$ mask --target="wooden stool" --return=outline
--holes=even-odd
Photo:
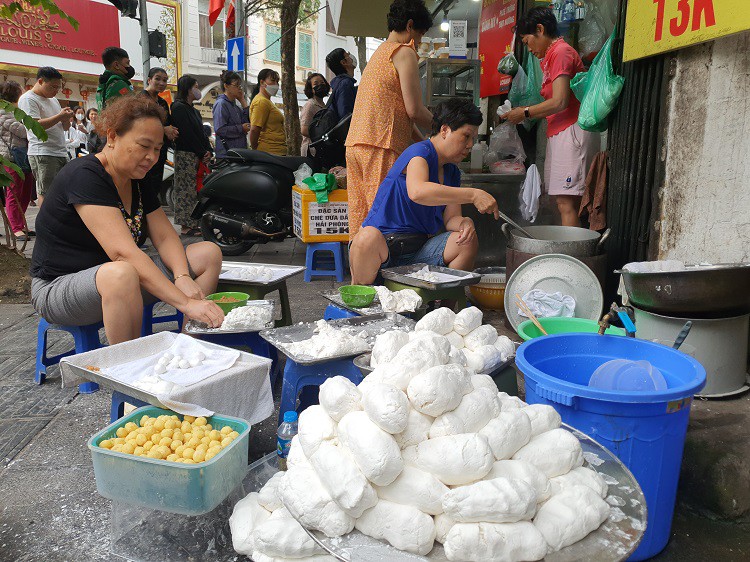
[[[385,279],[384,286],[392,291],[397,291],[406,289],[410,289],[416,292],[422,299],[424,305],[437,300],[446,300],[455,301],[454,311],[459,311],[466,307],[466,299],[464,287],[456,287],[448,289],[434,290],[411,286]],[[426,310],[424,308],[416,311],[413,317],[417,320],[423,316]]]
[[[218,284],[217,292],[242,292],[250,295],[250,300],[261,300],[274,291],[278,291],[279,295],[282,312],[282,318],[275,323],[276,327],[288,326],[292,324],[292,318],[289,300],[288,290],[286,280],[282,280],[275,283],[265,284],[251,284],[221,281]]]

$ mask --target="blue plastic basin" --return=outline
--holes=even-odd
[[[656,343],[630,338],[593,334],[558,334],[526,341],[517,351],[516,364],[525,377],[527,402],[551,405],[559,412],[564,422],[587,434],[612,451],[632,472],[642,489],[647,502],[648,525],[641,544],[629,560],[645,560],[663,550],[669,540],[685,437],[693,395],[704,387],[706,382],[705,369],[694,359],[680,352]],[[668,386],[667,390],[648,392],[622,392],[602,390],[587,386],[590,377],[600,365],[614,359],[647,360],[663,374]]]

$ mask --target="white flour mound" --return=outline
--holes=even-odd
[[[426,266],[421,269],[415,272],[408,274],[408,276],[414,278],[422,280],[433,283],[438,282],[440,278],[437,274],[430,271],[428,266]]]
[[[273,318],[273,310],[269,307],[249,306],[233,308],[225,317],[220,329],[223,330],[236,330],[240,329],[251,330],[255,329],[260,330],[265,328]]]
[[[273,271],[271,268],[264,266],[248,266],[246,267],[238,268],[233,272],[233,276],[239,279],[248,281],[263,282],[270,281],[273,277]]]
[[[375,286],[375,287],[381,307],[384,312],[414,312],[423,303],[421,298],[413,289],[407,289],[396,291],[391,291],[387,288],[383,286]]]
[[[307,340],[286,344],[287,351],[292,355],[320,359],[342,355],[363,353],[369,350],[369,346],[366,340],[367,334],[363,332],[353,334],[334,327],[323,320],[319,320],[316,324],[317,333]]]

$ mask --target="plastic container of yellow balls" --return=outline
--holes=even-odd
[[[88,446],[91,451],[97,488],[100,494],[106,498],[169,512],[187,515],[200,515],[213,510],[240,484],[247,471],[249,434],[250,425],[242,419],[218,415],[207,418],[195,418],[152,406],[145,406],[118,420],[88,440]]]

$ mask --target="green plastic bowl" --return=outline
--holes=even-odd
[[[599,330],[598,321],[580,318],[573,318],[551,317],[549,318],[538,318],[539,322],[550,335],[554,334],[573,333],[595,333]],[[517,327],[517,332],[524,342],[544,335],[534,323],[532,320],[526,320]],[[610,326],[605,333],[611,335],[626,335],[625,330],[614,326]]]
[[[376,290],[372,287],[359,285],[340,286],[339,291],[344,303],[350,306],[359,308],[371,305],[376,294]]]
[[[219,292],[207,296],[206,299],[214,301],[224,312],[226,314],[231,310],[235,308],[246,306],[249,299],[250,298],[248,294],[240,292]],[[224,297],[228,297],[236,299],[238,301],[225,303],[217,302]]]

